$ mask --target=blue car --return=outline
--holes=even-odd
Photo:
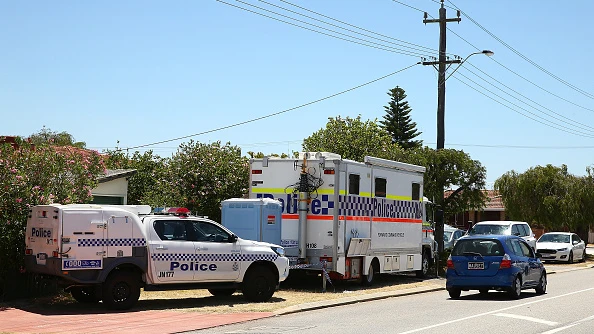
[[[540,254],[534,252],[532,248],[520,237],[508,235],[475,235],[459,239],[453,249],[447,261],[446,282],[446,288],[451,298],[456,299],[460,297],[462,291],[477,290],[482,294],[486,294],[490,290],[505,291],[514,299],[519,298],[523,289],[535,289],[537,294],[546,294],[547,280],[546,271],[543,264],[540,260]]]

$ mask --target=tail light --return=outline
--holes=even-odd
[[[335,174],[335,170],[333,169],[325,169],[323,173],[327,175],[331,175]]]
[[[262,174],[262,170],[252,170],[252,174]]]
[[[500,265],[499,269],[504,269],[511,268],[511,259],[509,255],[507,254],[505,254],[502,259]]]
[[[451,255],[447,260],[447,268],[450,269],[454,269],[454,264],[451,258]]]
[[[325,257],[320,257],[320,262],[332,262],[332,257],[331,257],[323,256]]]
[[[59,252],[57,251],[53,251],[52,253],[52,257],[57,258],[59,256]]]
[[[32,249],[26,249],[25,251],[25,255],[32,255],[33,253]]]

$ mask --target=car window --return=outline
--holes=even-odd
[[[161,240],[182,241],[187,241],[191,239],[187,230],[187,225],[185,221],[176,221],[158,220],[154,222],[153,226],[157,234]]]
[[[529,246],[524,242],[518,241],[519,244],[521,248],[523,255],[524,256],[533,258],[534,256],[533,252],[530,246]]]
[[[479,234],[477,235],[487,234],[485,235],[493,234],[500,235],[504,234],[507,229],[509,225],[508,226],[504,225],[493,225],[485,224],[483,225],[477,224],[469,231],[469,235],[474,235]]]
[[[516,239],[510,239],[512,240],[507,240],[506,242],[510,247],[515,255],[520,256],[524,256],[524,254],[518,240]]]
[[[519,229],[519,225],[515,224],[512,225],[511,233],[512,235],[521,236],[522,234]]]
[[[208,222],[200,221],[195,221],[191,223],[195,234],[195,240],[198,241],[224,242],[229,242],[231,236],[227,232],[220,227],[214,224]]]
[[[568,235],[560,234],[552,234],[546,233],[548,234],[543,234],[538,240],[538,242],[544,242],[563,243],[569,243],[570,239]]]
[[[448,241],[448,239],[449,241],[452,235],[452,232],[450,231],[444,231],[444,240]]]
[[[579,237],[580,236],[578,236],[574,234],[573,236],[572,234],[572,242],[574,242],[574,241],[579,243],[581,240]]]
[[[531,236],[531,231],[530,227],[526,224],[519,224],[518,227],[519,225],[521,236],[527,237],[525,236]]]
[[[462,235],[463,232],[461,231],[456,231],[454,234],[454,240],[455,240],[459,239]]]
[[[474,239],[470,240],[462,238],[458,241],[455,246],[451,254],[452,255],[457,256],[471,254],[479,254],[483,256],[496,256],[504,254],[503,248],[498,240],[494,240],[490,239],[487,240],[483,239]]]

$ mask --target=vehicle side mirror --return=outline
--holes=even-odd
[[[542,258],[542,254],[538,252],[535,253],[536,258]]]
[[[229,242],[232,243],[236,242],[238,240],[238,236],[234,234],[231,234],[229,238]]]
[[[574,240],[573,243],[575,245],[579,243],[577,240]]]

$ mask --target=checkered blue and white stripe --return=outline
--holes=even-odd
[[[339,195],[339,215],[348,216],[354,216],[399,218],[420,219],[422,218],[422,202],[412,201],[395,200],[380,198],[382,199],[357,196],[351,196]],[[375,199],[376,204],[373,203]]]
[[[146,240],[143,238],[113,238],[109,239],[78,239],[78,247],[90,247],[111,246],[125,246],[138,247],[146,245]]]
[[[195,254],[173,253],[159,253],[150,255],[153,261],[186,261],[209,262],[240,262],[269,261],[274,261],[279,257],[275,254],[241,254],[211,253]]]
[[[339,215],[354,216],[371,216],[373,211],[372,199],[368,197],[353,196],[349,196],[339,195]]]

